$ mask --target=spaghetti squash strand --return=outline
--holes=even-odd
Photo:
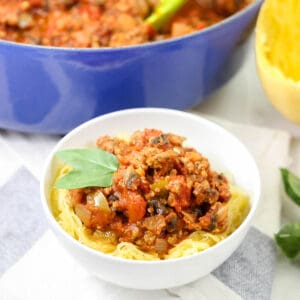
[[[112,236],[106,233],[97,231],[93,232],[85,227],[79,218],[75,213],[69,202],[67,190],[61,190],[53,189],[51,195],[52,210],[55,217],[64,230],[81,243],[98,251],[122,258],[137,260],[157,260],[161,258],[156,254],[143,252],[135,245],[131,243],[123,242],[116,244]],[[229,225],[226,231],[220,234],[214,234],[199,230],[194,232],[188,237],[172,248],[169,251],[164,257],[164,259],[172,259],[195,254],[209,248],[222,240],[232,233],[242,222],[248,214],[250,207],[249,201],[247,195],[240,189],[231,185],[231,197],[228,203],[228,213]],[[58,178],[70,170],[67,166],[59,169]]]

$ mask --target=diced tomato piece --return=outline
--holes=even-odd
[[[41,0],[28,0],[29,3],[31,7],[41,7],[43,6],[43,2],[45,1]]]
[[[125,211],[129,221],[129,223],[134,223],[142,219],[144,216],[146,212],[146,202],[142,196],[136,192],[131,191],[127,191],[122,193],[122,197],[121,198],[118,202],[117,204],[117,208]]]
[[[201,21],[197,24],[196,29],[198,30],[205,29],[203,28],[207,27],[207,23],[205,21]]]

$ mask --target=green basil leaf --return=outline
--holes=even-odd
[[[288,170],[284,168],[281,168],[281,173],[284,185],[285,190],[289,197],[298,205],[300,205],[300,178],[298,177]]]
[[[94,186],[105,187],[111,186],[114,172],[118,169],[119,165],[118,158],[114,155],[101,149],[96,148],[94,149],[70,149],[57,152],[56,155],[73,168],[71,171],[62,177],[56,182],[55,187],[62,189],[70,189],[88,187]]]
[[[118,160],[116,156],[106,151],[96,148],[90,149],[70,149],[57,152],[56,155],[68,164],[74,168],[79,169],[100,168],[104,170],[111,171],[115,171],[119,165]]]
[[[275,236],[276,241],[279,246],[283,251],[287,257],[291,258],[295,258],[300,252],[300,221],[292,223],[290,223],[283,227]]]
[[[71,189],[89,187],[95,186],[102,187],[108,187],[112,185],[112,183],[113,173],[101,174],[98,173],[100,172],[90,171],[82,172],[82,170],[72,170],[57,181],[55,185],[55,188],[62,189]]]

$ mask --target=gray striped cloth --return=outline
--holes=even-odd
[[[42,211],[39,196],[39,186],[37,181],[26,168],[21,167],[0,189],[0,276],[21,258],[43,234],[47,229],[46,221]],[[274,244],[272,239],[252,226],[243,243],[226,262],[213,272],[212,274],[243,299],[256,300],[265,300],[270,299],[271,293],[274,269],[276,253]],[[185,299],[199,299],[195,293]],[[176,294],[176,290],[171,289],[168,295]],[[174,299],[180,298],[175,295]],[[1,289],[0,291],[0,300],[1,299]]]
[[[59,136],[34,135],[0,130],[0,300],[54,300],[58,299],[71,300],[87,299],[92,300],[151,300],[155,299],[164,300],[209,300],[228,299],[232,300],[249,299],[283,299],[284,297],[298,299],[299,289],[294,287],[298,272],[287,264],[283,267],[277,264],[275,280],[277,285],[272,287],[275,256],[275,247],[271,237],[280,228],[281,214],[280,176],[279,167],[287,166],[290,162],[290,153],[291,137],[288,132],[249,125],[235,124],[224,120],[214,119],[222,126],[240,139],[252,154],[260,170],[262,191],[260,203],[253,221],[255,227],[251,228],[242,245],[222,266],[209,275],[187,285],[166,290],[154,291],[139,291],[117,287],[99,280],[80,266],[64,251],[48,228],[40,206],[38,183],[35,178],[40,178],[43,165],[50,150],[59,140]],[[277,278],[284,271],[284,280]],[[34,177],[21,165],[25,166],[33,173]],[[290,294],[284,295],[286,289]]]

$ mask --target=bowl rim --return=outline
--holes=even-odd
[[[71,131],[60,140],[50,152],[45,162],[40,183],[40,193],[43,210],[51,226],[51,230],[56,230],[61,234],[76,247],[78,247],[92,255],[97,256],[103,259],[107,259],[113,262],[119,262],[131,265],[158,265],[169,265],[175,262],[182,262],[193,259],[197,256],[209,255],[209,253],[221,247],[226,243],[230,243],[232,239],[241,232],[249,229],[251,221],[257,209],[259,203],[261,190],[261,183],[259,171],[256,163],[252,155],[243,143],[231,133],[219,125],[203,117],[187,112],[185,112],[173,109],[159,108],[132,108],[109,113],[92,119],[80,125]],[[108,118],[131,114],[135,114],[138,113],[162,113],[189,119],[193,121],[200,121],[205,124],[226,135],[237,142],[243,150],[248,156],[250,164],[254,166],[256,182],[254,189],[251,196],[253,201],[249,213],[237,229],[223,240],[203,251],[191,255],[178,258],[161,260],[153,260],[149,261],[145,260],[133,260],[115,256],[101,252],[81,243],[63,229],[56,220],[48,204],[46,194],[46,179],[56,151],[68,140],[77,134],[83,129],[92,125],[100,120],[103,121]]]
[[[199,35],[199,36],[203,35],[204,36],[208,34],[212,31],[218,31],[222,30],[222,25],[225,25],[241,17],[262,4],[264,0],[250,0],[253,1],[244,8],[230,16],[217,23],[206,28],[202,30],[191,33],[180,37],[172,38],[160,41],[153,41],[140,44],[111,48],[113,47],[89,48],[63,47],[51,46],[35,45],[4,40],[0,39],[0,46],[7,46],[19,48],[26,50],[31,49],[38,50],[45,52],[50,50],[59,53],[67,52],[68,53],[76,53],[80,52],[89,53],[95,53],[118,52],[124,52],[141,49],[141,51],[150,48],[168,45],[176,44],[183,40],[184,41],[191,39]]]

